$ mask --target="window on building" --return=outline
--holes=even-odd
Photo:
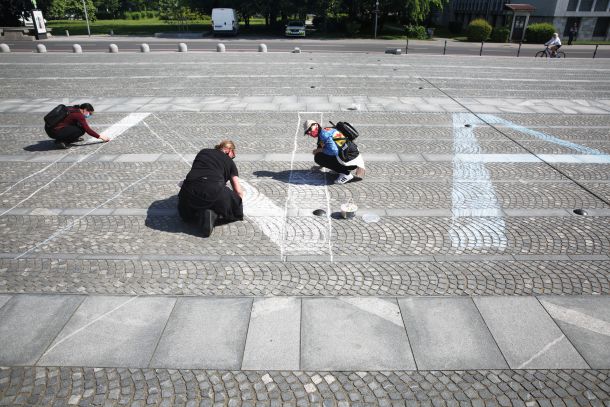
[[[588,12],[591,11],[593,4],[593,0],[581,0],[579,10],[580,11]]]
[[[578,5],[578,1],[580,0],[569,0],[568,7],[567,6],[567,11],[576,11]]]
[[[610,24],[610,18],[606,17],[604,18],[598,18],[596,22],[596,24],[593,31],[593,37],[606,37]]]
[[[609,0],[597,0],[596,4],[595,5],[594,11],[605,11],[609,8],[608,7]]]

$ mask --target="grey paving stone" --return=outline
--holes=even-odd
[[[252,300],[247,298],[224,299],[220,298],[179,298],[174,310],[150,363],[151,367],[239,369],[241,365],[244,349]]]
[[[536,299],[532,297],[475,297],[474,301],[510,367],[514,369],[534,369],[538,368],[549,369],[563,368],[586,369],[588,365],[579,354]]]
[[[301,300],[297,298],[278,297],[280,298],[260,298],[254,300],[250,317],[248,332],[241,369],[248,370],[299,370],[300,342],[301,334],[300,330],[301,320]]]
[[[175,302],[175,298],[149,297],[115,297],[91,296],[84,301],[37,364],[44,366],[103,366],[144,367],[148,364]]]
[[[471,370],[483,368],[488,369],[504,369],[508,366],[473,302],[470,298],[408,298],[399,300],[403,318],[418,369],[423,370]]]
[[[567,297],[543,296],[538,299],[577,350],[592,368],[610,369],[610,297],[606,296],[595,297],[589,296]]]
[[[332,299],[303,299],[302,316],[301,368],[305,370],[372,370],[415,369],[415,365],[397,303],[395,299],[358,298]]]
[[[0,310],[12,297],[11,295],[0,295]]]
[[[28,365],[34,365],[46,348],[60,331],[82,301],[82,296],[67,295],[59,296],[37,295],[18,295],[12,297],[0,310],[0,341],[3,345],[0,349],[0,362],[3,366]]]

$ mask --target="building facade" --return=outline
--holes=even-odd
[[[505,10],[505,4],[526,3],[536,8],[529,18],[529,24],[543,22],[552,23],[563,37],[567,37],[571,26],[576,24],[578,31],[577,39],[586,40],[610,40],[610,0],[526,0],[522,1],[492,0],[450,0],[443,15],[443,23],[460,24],[463,28],[472,20],[478,18],[484,18],[494,27],[510,25],[511,13]]]

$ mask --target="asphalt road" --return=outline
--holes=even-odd
[[[544,46],[524,44],[519,51],[519,44],[484,44],[482,51],[480,43],[464,43],[440,39],[429,41],[411,40],[406,50],[406,41],[398,40],[316,40],[289,38],[245,38],[163,39],[148,37],[99,37],[73,36],[68,38],[62,37],[39,41],[10,41],[6,43],[13,52],[36,52],[36,44],[44,44],[48,52],[72,52],[72,45],[76,43],[80,44],[83,52],[107,52],[110,44],[117,44],[120,52],[140,52],[140,45],[144,43],[148,44],[151,52],[166,52],[177,51],[179,42],[186,43],[189,52],[214,52],[218,43],[225,44],[227,52],[250,52],[258,50],[258,45],[262,43],[266,44],[269,52],[291,52],[296,46],[303,52],[363,53],[383,53],[389,48],[400,48],[403,53],[438,55],[461,55],[506,56],[532,57]],[[595,52],[596,46],[592,45],[563,46],[568,58],[594,58],[610,58],[610,45],[601,45]]]

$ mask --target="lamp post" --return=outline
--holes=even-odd
[[[374,39],[376,39],[377,33],[377,26],[379,10],[379,0],[376,0],[376,7],[374,13],[375,11],[375,16],[374,35]]]
[[[84,12],[86,20],[87,25],[88,35],[88,36],[92,35],[90,33],[90,29],[88,17],[87,10],[85,2],[85,0],[82,0],[83,5],[84,9]]]

